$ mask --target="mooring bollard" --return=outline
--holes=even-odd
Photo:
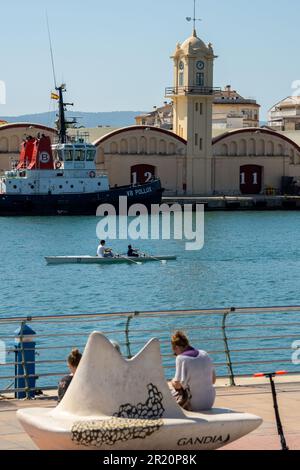
[[[35,348],[36,344],[34,340],[35,331],[28,326],[23,322],[20,328],[15,329],[15,398],[19,399],[26,398],[34,398],[35,394],[35,383],[36,379],[35,374]],[[25,389],[19,392],[18,389]]]

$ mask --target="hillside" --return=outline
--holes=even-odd
[[[121,127],[133,125],[135,124],[135,116],[145,113],[141,111],[114,111],[112,112],[101,112],[97,113],[87,112],[68,112],[67,114],[68,118],[77,117],[78,119],[78,126],[82,126],[91,128],[101,126]],[[56,112],[47,112],[45,113],[33,114],[5,117],[7,116],[0,116],[0,120],[4,120],[8,122],[26,122],[37,123],[48,126],[53,127],[55,126]]]

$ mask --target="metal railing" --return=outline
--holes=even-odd
[[[185,86],[171,87],[167,87],[165,90],[165,96],[182,95],[187,95],[191,94],[198,95],[213,95],[222,89],[214,87],[199,86],[195,85],[196,86]]]
[[[171,379],[174,369],[175,363],[170,344],[170,339],[175,330],[184,330],[188,335],[192,344],[207,351],[213,359],[218,377],[227,377],[232,386],[236,385],[237,378],[251,375],[256,372],[267,372],[284,368],[291,374],[300,373],[300,305],[288,307],[267,307],[233,308],[196,310],[120,312],[116,313],[62,315],[4,318],[0,318],[0,339],[6,346],[7,361],[0,365],[0,394],[23,392],[27,399],[35,391],[54,389],[61,377],[67,373],[66,359],[71,349],[75,347],[83,350],[91,331],[101,331],[110,339],[118,341],[124,356],[130,358],[136,354],[152,337],[160,338],[162,359],[166,377]],[[29,325],[35,334],[29,340],[24,334],[25,325]],[[299,348],[299,361],[292,363],[292,356],[295,352],[295,348]],[[14,330],[17,326],[19,331],[16,343]],[[33,352],[30,360],[25,356]],[[22,373],[16,371],[20,364]],[[35,378],[35,386],[29,385]],[[24,385],[20,387],[20,379]]]

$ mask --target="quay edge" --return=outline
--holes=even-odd
[[[229,211],[234,210],[247,211],[263,211],[286,210],[300,210],[300,196],[268,196],[258,195],[252,196],[166,196],[162,198],[162,202],[170,206],[174,204],[178,204],[182,206],[188,204],[192,205],[195,211],[197,204],[203,204],[205,207],[205,211]]]

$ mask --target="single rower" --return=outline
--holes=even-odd
[[[139,255],[138,250],[132,248],[132,245],[129,245],[128,247],[127,256],[130,257],[139,257]]]
[[[114,257],[114,253],[113,253],[112,249],[108,248],[105,247],[105,240],[101,240],[97,250],[97,256],[101,258],[112,257]]]

